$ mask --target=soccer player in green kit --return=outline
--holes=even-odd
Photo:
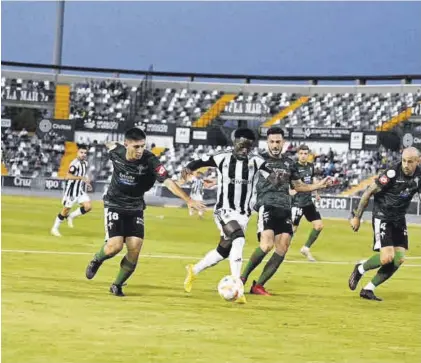
[[[386,281],[399,269],[405,258],[405,253],[408,248],[408,234],[405,215],[415,194],[421,195],[421,168],[419,164],[420,153],[415,147],[409,147],[402,152],[402,161],[381,173],[362,195],[359,205],[352,213],[350,224],[355,233],[359,230],[361,217],[368,204],[370,197],[374,195],[373,220],[374,242],[373,250],[378,252],[366,261],[356,265],[349,279],[349,289],[355,290],[360,280],[367,270],[378,269],[377,273],[372,279],[360,292],[360,297],[369,300],[382,301],[374,293],[375,288]]]
[[[131,128],[125,134],[124,146],[118,143],[111,143],[107,144],[110,159],[113,164],[113,172],[110,185],[104,197],[106,242],[86,267],[86,278],[92,279],[104,261],[113,257],[120,252],[125,244],[128,252],[123,258],[120,264],[120,270],[114,282],[110,287],[110,292],[117,296],[124,296],[122,289],[123,285],[135,270],[142,245],[144,236],[144,221],[143,212],[145,208],[144,193],[152,188],[156,180],[166,186],[172,193],[185,201],[189,207],[199,210],[206,208],[201,202],[192,200],[169,176],[167,171],[156,156],[145,148],[146,144],[146,134],[138,128]]]
[[[295,233],[302,217],[304,215],[308,221],[312,223],[312,229],[306,242],[300,251],[308,260],[313,262],[316,261],[310,252],[311,247],[317,239],[323,228],[323,224],[321,216],[313,202],[311,192],[299,193],[293,192],[292,209],[292,218],[294,233]],[[314,175],[314,164],[307,162],[309,154],[309,147],[303,144],[299,147],[297,152],[298,156],[298,160],[296,163],[296,167],[300,176],[300,179],[306,184],[311,184],[315,182]],[[316,199],[320,197],[316,194]]]
[[[289,191],[290,183],[298,192],[309,192],[320,189],[325,188],[330,185],[330,179],[326,178],[317,183],[311,184],[305,184],[301,179],[296,167],[296,163],[291,159],[282,154],[283,145],[285,143],[283,130],[278,127],[273,127],[267,131],[267,137],[268,153],[262,155],[270,169],[283,176],[284,182],[276,186],[268,182],[262,177],[260,177],[256,186],[256,202],[254,208],[258,213],[258,226],[257,230],[258,234],[259,246],[252,255],[241,276],[241,280],[245,284],[250,274],[262,261],[267,254],[275,247],[275,251],[265,266],[258,280],[253,282],[250,293],[261,295],[270,295],[263,286],[275,273],[283,261],[288,250],[293,232],[293,228],[291,218],[291,205]]]

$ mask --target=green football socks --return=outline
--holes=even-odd
[[[99,252],[95,254],[95,259],[98,261],[102,262],[115,256],[113,255],[107,255],[105,252],[104,247],[105,249],[105,243],[101,248]]]
[[[259,246],[253,253],[250,259],[245,267],[241,276],[242,278],[247,279],[250,274],[262,261],[266,255],[266,254]]]
[[[321,232],[321,230],[317,230],[313,228],[311,231],[309,236],[305,244],[306,247],[310,248],[312,245],[316,240]]]
[[[135,271],[137,263],[133,263],[128,260],[126,255],[125,255],[120,264],[120,269],[118,274],[114,283],[116,285],[123,285],[123,284],[132,274]]]
[[[371,257],[365,262],[364,262],[362,266],[365,272],[372,269],[375,269],[381,266],[380,254],[378,253]]]
[[[257,284],[262,285],[264,285],[276,272],[283,261],[285,256],[281,255],[280,255],[276,252],[274,252],[272,256],[266,264],[264,268],[262,273],[257,282]]]

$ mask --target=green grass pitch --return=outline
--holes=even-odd
[[[188,216],[186,209],[148,207],[145,213],[146,237],[139,266],[125,288],[126,298],[118,298],[109,294],[108,289],[117,272],[121,255],[105,262],[93,281],[86,280],[84,274],[86,265],[102,243],[104,235],[102,205],[96,202],[92,213],[76,219],[73,231],[63,224],[61,230],[63,238],[49,236],[49,230],[60,207],[60,200],[2,196],[2,358],[4,363],[161,362],[165,363],[214,362],[246,363],[257,362],[347,362],[352,363],[421,362],[421,228],[409,227],[410,245],[409,258],[397,274],[376,291],[384,302],[373,302],[360,299],[357,291],[351,292],[346,284],[354,262],[371,256],[372,236],[370,223],[364,223],[359,233],[353,233],[346,221],[325,220],[325,229],[312,250],[319,263],[306,263],[298,252],[311,226],[304,221],[294,239],[286,261],[266,287],[276,296],[266,297],[247,295],[248,305],[237,305],[222,301],[216,291],[217,282],[230,271],[226,261],[200,275],[191,294],[184,294],[185,264],[195,261],[216,245],[219,236],[210,211],[203,220]],[[254,216],[249,225],[244,258],[248,258],[257,244],[255,236],[256,221]],[[263,268],[263,263],[251,278],[256,278]],[[361,283],[366,283],[373,273],[368,273]]]

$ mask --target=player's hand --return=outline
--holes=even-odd
[[[206,207],[202,202],[190,199],[187,203],[189,207],[195,209],[199,211],[202,211],[206,209]]]
[[[89,192],[93,190],[93,188],[91,184],[90,183],[86,183],[87,188],[87,192],[88,190]]]
[[[295,196],[297,193],[298,192],[294,189],[289,189],[289,195],[291,196]]]
[[[320,189],[326,188],[331,186],[333,183],[332,179],[330,177],[326,177],[323,179],[318,183],[320,187]]]
[[[89,184],[91,183],[90,179],[87,177],[83,177],[82,180],[84,183]]]
[[[321,196],[318,194],[316,194],[315,199],[317,199],[315,200],[319,202],[321,200]]]
[[[181,172],[181,178],[185,181],[187,181],[189,176],[192,175],[192,171],[191,170],[187,168],[183,168]]]
[[[360,218],[356,217],[352,217],[350,220],[350,224],[352,229],[353,229],[354,232],[357,232],[359,230],[361,221],[360,222]]]

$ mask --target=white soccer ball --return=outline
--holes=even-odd
[[[231,276],[227,276],[223,277],[220,281],[218,285],[218,292],[220,296],[224,299],[228,301],[232,301],[236,299],[244,294],[244,287],[242,281],[238,278]]]

